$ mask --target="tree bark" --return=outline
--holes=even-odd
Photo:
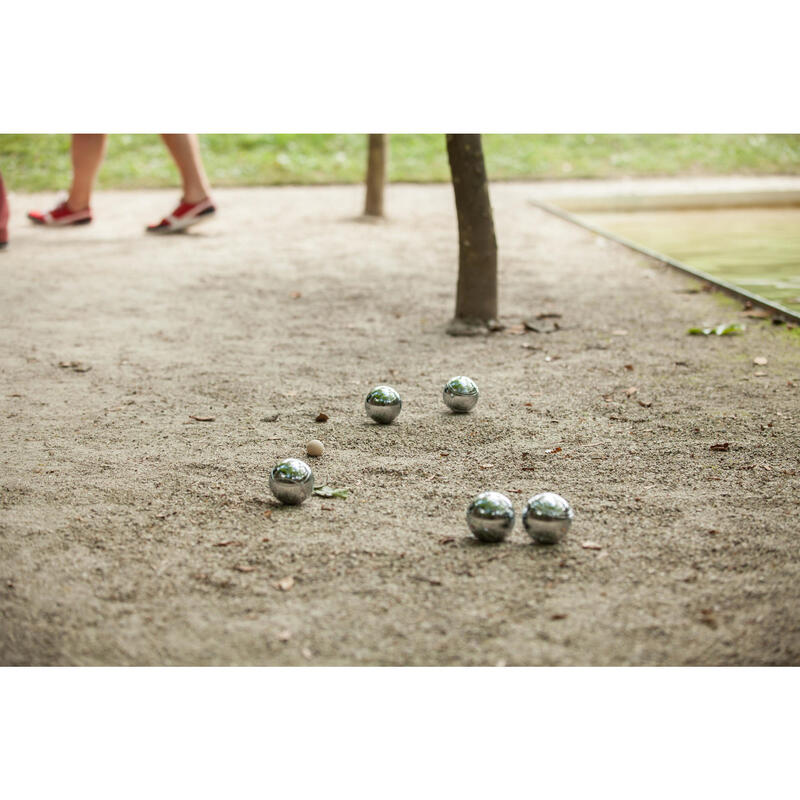
[[[368,134],[368,157],[366,179],[366,195],[364,215],[371,217],[384,217],[384,189],[386,177],[387,161],[387,134]]]
[[[457,213],[459,237],[459,267],[456,296],[455,317],[447,331],[452,334],[482,333],[488,329],[489,323],[497,318],[497,245],[480,134],[446,134],[446,140]]]
[[[6,188],[3,184],[3,176],[0,174],[0,247],[5,247],[8,243],[8,200],[6,197]]]
[[[0,248],[4,247],[7,243],[8,238],[7,229],[9,214],[7,199],[2,177],[0,173]]]

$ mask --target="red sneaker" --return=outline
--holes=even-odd
[[[211,199],[207,198],[199,202],[193,204],[182,201],[176,209],[159,223],[147,227],[146,232],[158,234],[178,232],[198,223],[211,218],[217,211]]]
[[[68,208],[66,200],[48,212],[43,212],[33,211],[28,213],[28,218],[35,224],[53,226],[61,226],[87,224],[92,221],[91,209],[87,208],[79,211],[73,211]]]

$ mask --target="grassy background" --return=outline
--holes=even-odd
[[[800,134],[706,135],[605,135],[575,134],[553,135],[494,134],[483,137],[488,170],[492,179],[590,178],[659,175],[748,173],[755,174],[800,174]],[[213,185],[266,185],[358,182],[363,180],[366,155],[366,137],[361,134],[201,134],[202,152]],[[9,188],[16,191],[61,190],[69,185],[69,136],[64,134],[0,135],[0,169]],[[98,178],[102,189],[178,186],[177,173],[157,135],[114,135],[110,139],[108,155]],[[399,134],[391,136],[389,177],[393,181],[425,182],[450,180],[442,134]]]

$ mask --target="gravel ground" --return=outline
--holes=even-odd
[[[170,192],[99,193],[92,226],[52,231],[27,227],[23,212],[52,198],[14,196],[10,248],[0,256],[3,284],[0,311],[0,664],[484,664],[796,664],[800,662],[799,455],[800,340],[795,332],[744,316],[739,305],[648,259],[532,207],[533,186],[492,186],[501,258],[501,312],[509,329],[486,338],[452,339],[443,334],[454,303],[456,251],[455,212],[449,186],[391,186],[388,223],[367,225],[351,219],[363,202],[360,187],[255,189],[218,191],[220,217],[189,235],[155,239],[141,232],[176,200]],[[483,546],[468,537],[463,510],[485,488],[507,492],[519,510],[530,493],[554,489],[572,501],[577,516],[567,540],[556,547],[533,546],[519,524],[508,543]],[[304,456],[304,442],[321,438],[327,451],[312,463],[318,482],[351,489],[348,499],[314,497],[300,508],[277,507],[269,497],[267,471],[282,456]],[[405,404],[396,425],[377,427],[363,415],[363,395],[379,382],[395,385]],[[475,413],[454,417],[441,404],[441,386],[456,373],[473,376],[483,393]],[[685,335],[690,325],[745,322],[744,336],[703,338]],[[531,320],[542,332],[519,332],[520,320]]]

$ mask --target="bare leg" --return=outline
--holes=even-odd
[[[198,139],[196,134],[161,134],[163,140],[176,163],[180,172],[183,188],[183,201],[189,203],[197,203],[209,197],[211,191],[201,158]]]
[[[91,195],[96,176],[105,154],[107,141],[107,134],[72,134],[71,152],[73,171],[73,178],[67,202],[68,208],[72,211],[79,211],[89,208]]]

